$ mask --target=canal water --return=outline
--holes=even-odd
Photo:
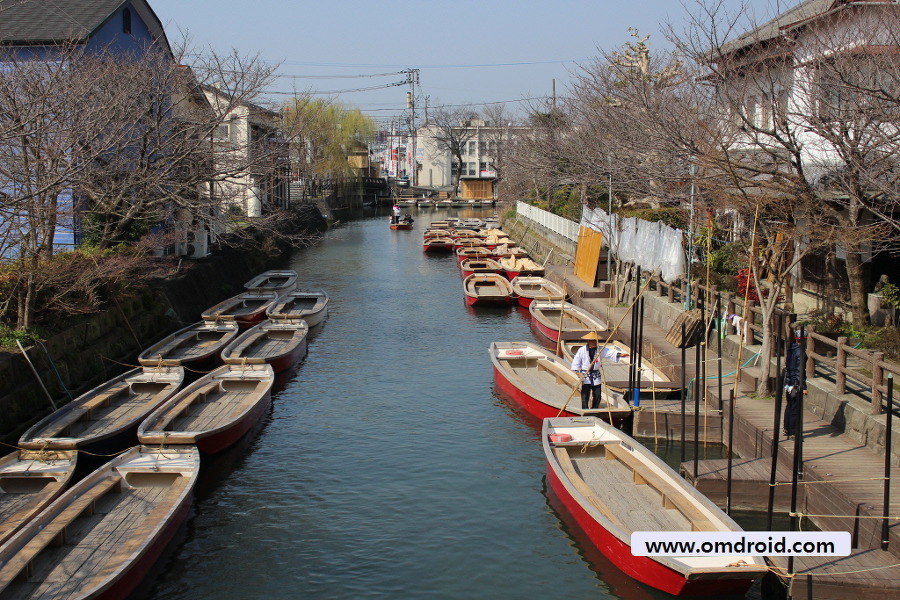
[[[206,464],[193,515],[177,547],[164,562],[146,596],[155,600],[288,599],[427,599],[660,598],[664,596],[629,579],[572,533],[568,520],[557,512],[545,486],[545,466],[537,427],[495,394],[488,348],[491,341],[535,340],[526,311],[518,308],[475,310],[465,305],[459,271],[453,257],[422,253],[422,230],[448,213],[419,211],[413,231],[390,231],[386,214],[346,223],[331,231],[322,243],[295,251],[290,266],[300,274],[301,287],[324,288],[330,296],[330,317],[311,334],[308,357],[279,381],[269,418],[242,446]],[[487,210],[449,213],[459,217],[490,215]]]

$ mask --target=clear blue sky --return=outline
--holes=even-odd
[[[231,0],[148,0],[173,42],[187,31],[196,45],[227,52],[234,48],[242,54],[259,54],[265,61],[282,64],[271,91],[312,90],[359,108],[382,121],[394,118],[404,109],[407,86],[355,92],[345,91],[385,85],[403,80],[403,75],[370,76],[420,68],[420,99],[429,96],[429,104],[477,104],[549,96],[554,78],[558,95],[563,95],[578,64],[598,55],[598,49],[615,49],[629,39],[627,28],[636,26],[658,48],[666,45],[662,32],[665,22],[681,25],[693,0],[605,0],[472,0],[408,2],[331,0],[295,3],[272,0],[241,2]],[[777,0],[746,0],[760,20],[770,16]],[[743,0],[723,0],[727,7],[737,8]],[[288,96],[271,93],[267,100],[280,101]],[[782,9],[800,0],[781,0]]]

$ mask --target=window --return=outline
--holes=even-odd
[[[451,176],[455,176],[459,170],[459,163],[453,162],[451,165]]]
[[[131,34],[131,13],[129,8],[125,8],[122,13],[122,29],[124,34]]]
[[[477,175],[476,168],[477,163],[473,162],[469,162],[467,163],[468,171],[468,176],[475,176]]]
[[[474,141],[469,141],[468,144],[468,154],[473,156],[476,155],[476,142]]]
[[[483,161],[481,162],[479,162],[479,172],[486,171],[487,169],[487,163]]]
[[[217,140],[227,140],[229,137],[229,126],[226,124],[221,124],[215,127],[213,137]]]
[[[479,153],[483,155],[484,154],[486,154],[486,146],[487,146],[486,142],[481,141],[483,142],[479,142]]]

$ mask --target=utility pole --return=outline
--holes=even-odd
[[[410,184],[415,187],[418,183],[418,174],[416,154],[417,139],[416,124],[415,97],[415,87],[419,80],[419,69],[409,69],[407,72],[407,78],[410,85],[410,90],[407,94],[406,101],[406,107],[409,111],[410,144],[409,142],[410,156],[409,164],[412,170],[412,175],[410,179]]]

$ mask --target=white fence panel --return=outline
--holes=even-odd
[[[517,202],[516,210],[518,215],[523,218],[530,220],[543,227],[574,242],[578,242],[579,223],[538,208],[523,202]]]

